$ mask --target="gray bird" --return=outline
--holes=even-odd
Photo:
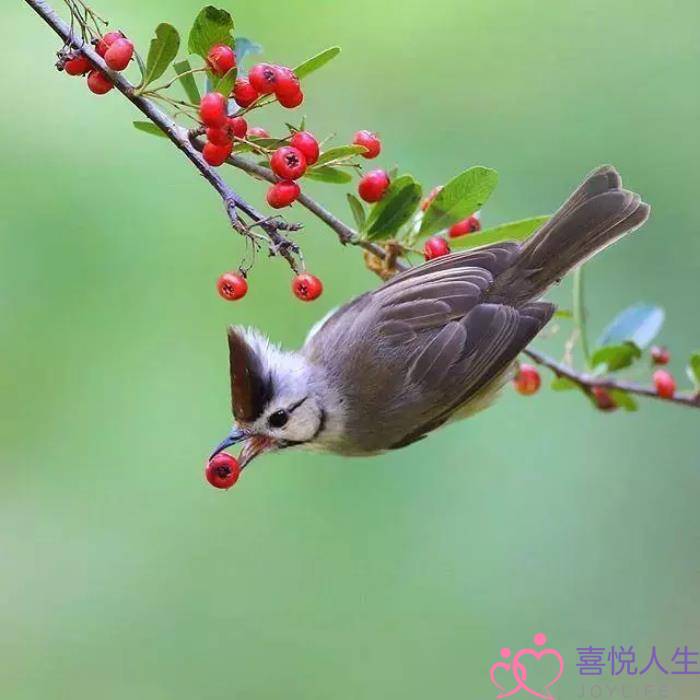
[[[216,449],[214,454],[242,442],[241,467],[261,453],[298,446],[352,456],[369,456],[410,445],[437,428],[488,407],[511,376],[515,359],[551,319],[555,306],[538,299],[572,269],[647,221],[651,209],[638,195],[623,189],[619,174],[612,166],[604,166],[593,172],[545,225],[523,243],[505,242],[440,257],[399,274],[375,290],[361,295],[333,312],[313,328],[300,352],[285,352],[256,330],[231,327],[228,333],[232,403],[235,424],[230,434]]]

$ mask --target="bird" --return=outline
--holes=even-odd
[[[285,351],[257,329],[229,326],[228,340],[233,426],[227,437],[216,447],[211,457],[240,442],[240,468],[262,454],[298,447],[353,457],[377,455],[411,445],[441,427],[470,416],[490,406],[513,374],[518,356],[548,323],[557,307],[540,298],[566,274],[647,221],[651,210],[639,195],[624,189],[618,171],[608,164],[593,171],[549,220],[523,242],[501,242],[439,257],[399,273],[374,290],[364,293],[333,311],[313,327],[300,351]]]

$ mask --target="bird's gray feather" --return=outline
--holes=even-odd
[[[623,189],[618,173],[610,166],[604,166],[590,174],[553,217],[524,243],[507,242],[441,257],[400,274],[376,290],[360,296],[331,315],[308,340],[302,351],[305,358],[323,373],[339,400],[346,424],[329,449],[346,454],[369,454],[410,444],[446,422],[483,406],[502,382],[515,358],[548,322],[554,311],[553,305],[536,300],[571,269],[646,221],[650,208],[635,194]]]
[[[494,271],[501,271],[517,249],[517,244],[509,244],[490,251],[476,251],[449,256],[404,273],[375,291],[365,295],[337,311],[318,331],[304,348],[305,356],[329,372],[329,380],[346,402],[348,450],[354,452],[360,447],[370,453],[408,444],[444,422],[475,393],[503,372],[522,348],[548,320],[551,312],[538,317],[505,305],[484,303],[494,280]]]

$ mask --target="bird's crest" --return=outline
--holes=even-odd
[[[271,378],[261,359],[240,330],[230,327],[228,333],[232,406],[233,413],[237,421],[248,423],[255,421],[262,413],[272,393]]]

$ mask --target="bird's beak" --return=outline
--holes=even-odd
[[[242,449],[239,460],[241,469],[245,467],[249,463],[256,457],[265,452],[273,450],[277,448],[277,443],[275,439],[264,435],[251,435],[247,440]]]
[[[216,455],[233,445],[246,441],[240,455],[239,462],[241,469],[256,457],[265,452],[276,449],[277,443],[273,438],[262,435],[252,435],[245,432],[238,427],[234,427],[227,437],[215,448],[210,457],[210,460]]]
[[[227,437],[219,444],[211,454],[210,459],[223,451],[227,448],[240,442],[246,439],[246,434],[239,428],[235,426],[234,427]]]

